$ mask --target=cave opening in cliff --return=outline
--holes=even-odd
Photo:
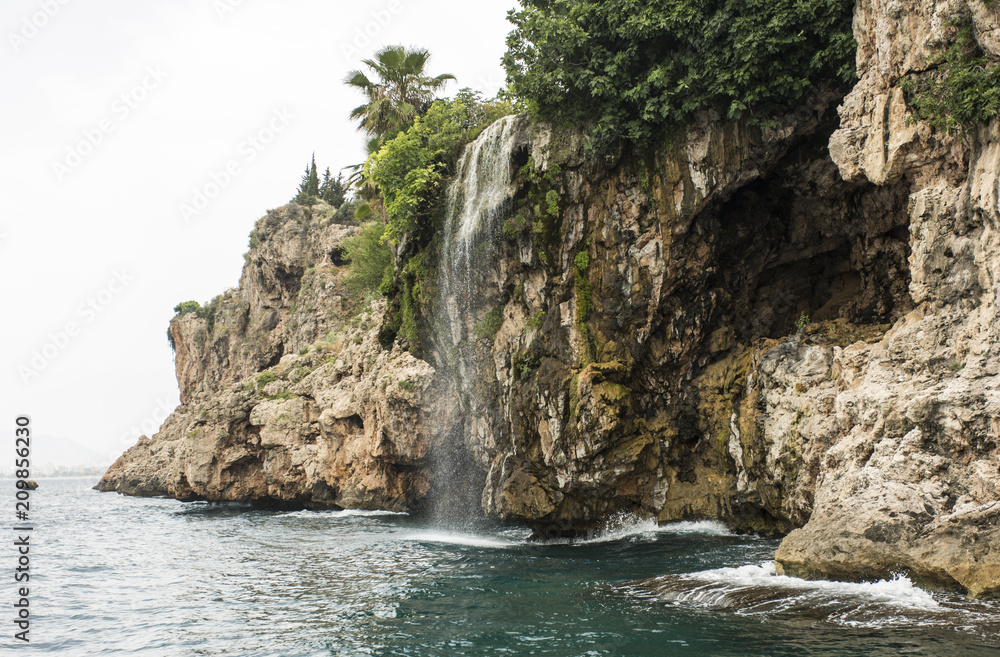
[[[278,282],[280,290],[284,290],[290,299],[294,299],[299,293],[302,283],[303,269],[299,267],[294,267],[287,269],[279,267],[275,269],[275,277]]]
[[[854,324],[880,324],[890,322],[913,306],[909,293],[909,238],[907,205],[910,187],[905,181],[885,186],[851,184],[843,181],[825,149],[817,153],[793,151],[769,175],[745,186],[709,212],[718,234],[713,287],[726,291],[731,303],[726,319],[743,341],[751,341],[762,337],[779,338],[794,332],[801,321],[822,322],[843,318]]]
[[[335,246],[328,254],[329,261],[335,266],[340,267],[344,267],[350,264],[350,260],[347,256],[346,251],[342,246]]]
[[[273,354],[269,360],[265,364],[263,369],[268,369],[277,366],[280,362],[285,352],[284,347],[284,343],[280,342],[275,345]]]

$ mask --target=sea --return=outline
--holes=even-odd
[[[808,581],[776,575],[771,559],[777,540],[733,533],[717,522],[696,522],[665,525],[626,519],[601,538],[571,543],[533,543],[524,527],[483,522],[446,525],[404,514],[373,511],[273,511],[241,506],[129,497],[93,491],[94,479],[50,479],[32,493],[30,525],[29,643],[17,640],[16,533],[8,527],[0,554],[4,585],[0,586],[0,653],[83,656],[291,656],[314,657],[366,655],[435,656],[848,656],[883,657],[904,655],[1000,657],[1000,603],[967,601],[959,595],[922,590],[902,576],[867,584]]]

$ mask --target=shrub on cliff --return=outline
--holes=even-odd
[[[599,148],[620,137],[645,145],[666,131],[686,123],[697,110],[713,106],[730,118],[746,117],[757,123],[801,100],[808,90],[824,79],[853,79],[855,46],[851,24],[855,0],[521,0],[522,9],[508,14],[515,28],[509,36],[504,63],[513,92],[527,101],[532,112],[546,119],[568,124],[591,124],[591,145]]]
[[[350,261],[349,270],[345,282],[351,292],[359,296],[369,295],[378,290],[391,263],[391,252],[383,237],[384,228],[380,222],[370,222],[363,225],[356,235],[344,241],[342,245],[345,257]]]
[[[188,313],[202,313],[202,306],[196,301],[186,301],[178,304],[174,307],[175,315],[178,315]]]
[[[209,302],[203,306],[195,301],[187,301],[177,304],[174,308],[175,316],[177,316],[189,313],[193,313],[198,317],[206,320],[206,329],[210,335],[214,327],[215,319],[224,295],[218,295]]]
[[[364,179],[375,185],[381,195],[386,222],[385,235],[388,240],[398,240],[404,233],[431,227],[428,221],[439,200],[445,178],[450,173],[463,146],[476,137],[483,128],[503,116],[511,113],[511,107],[507,102],[499,100],[484,101],[478,93],[464,89],[453,99],[435,101],[424,115],[415,119],[409,127],[387,140],[364,164]]]
[[[951,45],[937,55],[928,68],[932,72],[920,78],[906,77],[899,81],[910,106],[918,118],[927,122],[934,128],[949,134],[959,133],[979,123],[985,123],[1000,115],[1000,62],[986,54],[979,46],[975,38],[971,23],[965,22],[956,26],[957,32]]]

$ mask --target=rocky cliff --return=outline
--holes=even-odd
[[[840,126],[830,140],[830,153],[844,179],[886,186],[908,185],[906,212],[909,237],[909,292],[915,309],[901,317],[879,343],[848,347],[832,359],[841,374],[826,421],[835,429],[834,441],[826,451],[809,521],[786,537],[776,555],[777,565],[786,573],[809,577],[860,578],[904,570],[922,582],[963,588],[976,597],[1000,595],[1000,370],[997,315],[1000,170],[1000,127],[995,120],[959,138],[944,138],[924,125],[909,121],[899,80],[922,73],[961,22],[968,22],[981,49],[1000,56],[1000,27],[996,10],[973,1],[903,3],[862,0],[854,13],[860,81],[840,106]]]
[[[341,242],[357,229],[330,223],[332,208],[285,206],[258,222],[239,288],[222,295],[208,315],[182,314],[170,324],[183,403],[153,438],[143,438],[107,472],[98,487],[133,494],[327,508],[351,507],[425,511],[440,498],[470,493],[489,516],[526,523],[540,537],[592,533],[623,514],[660,519],[718,518],[739,529],[785,535],[776,559],[780,571],[797,576],[856,579],[906,572],[919,582],[991,597],[1000,594],[1000,337],[996,318],[1000,248],[1000,128],[995,121],[963,136],[946,136],[910,119],[898,80],[922,73],[958,17],[971,22],[981,48],[1000,56],[997,14],[976,0],[908,3],[860,0],[855,16],[859,80],[855,88],[818,90],[806,104],[762,129],[705,115],[655,152],[588,155],[579,136],[515,116],[490,129],[466,153],[443,211],[446,236],[423,292],[422,344],[386,343],[397,307],[350,298],[343,286]]]
[[[344,282],[342,242],[358,229],[330,222],[334,209],[321,203],[311,208],[290,205],[270,212],[256,224],[239,287],[214,300],[206,317],[192,312],[178,315],[170,326],[182,403],[153,438],[143,437],[112,466],[97,487],[133,495],[167,495],[183,500],[246,501],[276,507],[414,509],[426,495],[430,481],[423,465],[429,445],[428,418],[448,415],[430,389],[434,368],[401,350],[383,350],[376,337],[385,301],[365,305],[364,300],[351,299]]]

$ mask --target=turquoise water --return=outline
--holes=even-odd
[[[719,524],[699,523],[664,527],[636,522],[601,540],[571,545],[529,545],[525,529],[494,525],[444,529],[405,515],[356,512],[279,512],[156,499],[139,499],[92,491],[90,480],[43,480],[33,499],[32,646],[39,655],[231,655],[235,656],[424,655],[775,655],[1000,655],[1000,605],[968,603],[956,597],[929,594],[902,580],[864,585],[804,582],[775,576],[768,564],[776,541],[729,534]],[[4,569],[14,567],[11,548],[1,554]],[[13,645],[7,619],[1,646]],[[13,583],[0,588],[6,598],[13,597]]]

